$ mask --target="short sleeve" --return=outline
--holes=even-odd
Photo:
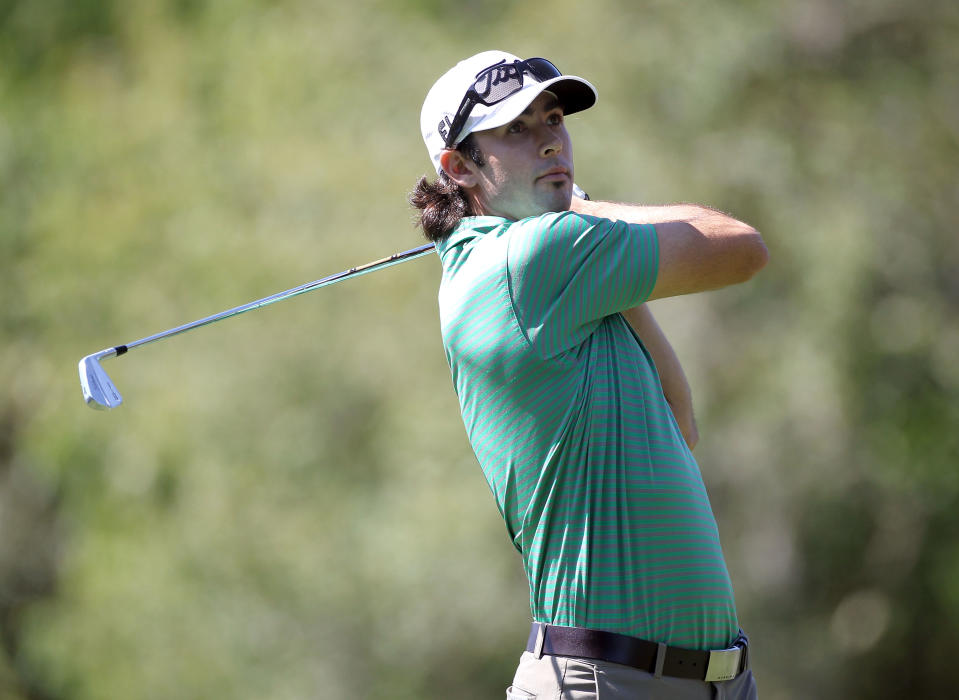
[[[577,345],[587,338],[604,318],[642,303],[649,297],[655,284],[658,267],[658,243],[654,226],[638,225],[568,212],[559,212],[524,220],[511,226],[507,264],[511,299],[518,322],[533,347],[544,357],[552,357]]]

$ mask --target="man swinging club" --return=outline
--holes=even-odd
[[[574,184],[573,156],[564,116],[590,108],[596,102],[596,89],[583,78],[562,75],[550,61],[488,50],[458,63],[432,86],[422,108],[421,131],[439,179],[421,179],[410,197],[426,236],[435,243],[443,268],[439,305],[443,342],[468,436],[528,577],[533,625],[507,698],[756,698],[755,685],[714,518],[699,469],[690,451],[697,439],[689,387],[677,357],[645,304],[648,300],[711,290],[747,281],[767,263],[768,252],[757,230],[720,212],[694,205],[652,207],[589,201]]]

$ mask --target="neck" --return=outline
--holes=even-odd
[[[484,205],[484,203],[478,195],[477,188],[471,188],[463,190],[469,210],[469,215],[476,216],[484,216],[493,215]]]

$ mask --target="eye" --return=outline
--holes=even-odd
[[[509,125],[508,129],[508,133],[514,134],[517,133],[521,133],[526,130],[526,125],[521,121],[516,121]]]
[[[558,111],[548,115],[547,120],[547,124],[555,126],[563,123],[563,113]]]

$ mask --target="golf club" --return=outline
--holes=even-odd
[[[84,400],[91,408],[102,409],[115,408],[122,403],[123,398],[100,364],[102,359],[122,355],[134,348],[185,332],[326,286],[354,276],[358,276],[423,256],[434,250],[434,244],[430,243],[419,247],[399,253],[320,279],[312,281],[290,289],[132,342],[99,351],[83,358],[79,363],[79,376]]]

